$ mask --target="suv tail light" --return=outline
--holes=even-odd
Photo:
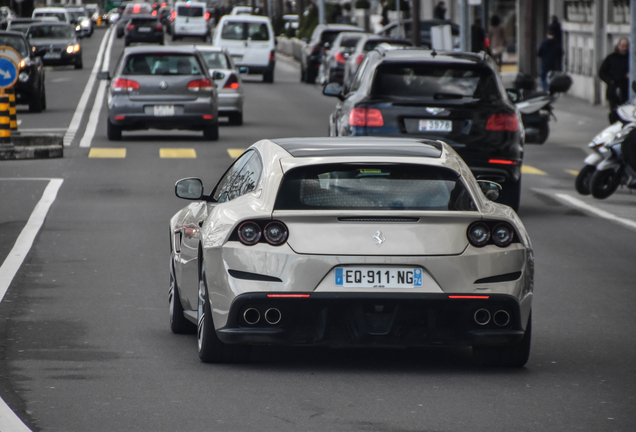
[[[229,77],[225,83],[223,87],[225,89],[237,89],[239,88],[239,84],[238,79],[236,75],[232,73]]]
[[[130,23],[126,26],[126,30],[130,31],[134,30],[134,25],[131,23]]]
[[[360,64],[364,58],[365,56],[365,54],[359,54],[356,60],[357,65],[361,65]]]
[[[334,57],[335,59],[338,63],[345,63],[346,61],[346,59],[342,52],[337,52]]]
[[[492,114],[488,120],[486,126],[486,130],[491,131],[506,131],[513,132],[518,131],[518,123],[517,116],[514,114],[497,113],[499,114]]]
[[[111,88],[115,91],[119,92],[124,91],[129,91],[138,90],[140,87],[139,83],[133,80],[129,80],[121,78],[119,78],[112,81]]]
[[[384,124],[382,114],[380,110],[373,108],[355,108],[350,111],[349,120],[350,127],[352,126],[382,127]]]
[[[275,60],[275,52],[273,49],[270,53],[269,60],[270,62]]]
[[[201,79],[190,81],[187,85],[188,90],[197,92],[202,91],[211,91],[212,89],[212,85],[211,81],[206,78],[202,79]]]
[[[163,31],[163,27],[162,24],[158,24],[155,26],[155,30],[158,31]]]

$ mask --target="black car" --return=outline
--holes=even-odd
[[[120,15],[116,25],[116,37],[120,38],[124,36],[126,27],[133,16],[138,15],[146,15],[152,13],[152,8],[150,4],[142,3],[127,3]]]
[[[456,52],[440,52],[411,48],[377,48],[366,55],[345,95],[339,83],[328,83],[322,93],[341,99],[329,120],[330,136],[356,136],[373,135],[429,138],[441,140],[451,145],[467,163],[476,177],[501,183],[503,190],[499,201],[517,210],[520,202],[521,182],[521,167],[523,160],[523,135],[520,114],[508,98],[496,65],[488,55]]]
[[[8,32],[0,32],[0,46],[8,46],[16,50],[21,57],[20,72],[15,86],[16,104],[28,104],[30,112],[40,112],[46,108],[45,83],[45,73],[41,57],[36,56],[27,40],[23,34],[19,32]]]
[[[301,58],[301,81],[309,83],[314,83],[318,74],[318,71],[323,59],[323,55],[329,50],[331,45],[340,33],[345,31],[350,32],[364,32],[364,30],[358,27],[350,25],[326,24],[322,24],[315,28],[311,38],[303,48]]]
[[[36,55],[41,56],[43,61],[44,65],[74,65],[75,69],[83,69],[82,51],[76,35],[75,26],[64,23],[43,22],[32,24],[29,28],[26,35],[29,42],[35,49]]]
[[[332,43],[328,52],[324,55],[318,78],[319,83],[323,84],[329,81],[343,82],[345,64],[350,55],[354,50],[357,43],[366,33],[357,32],[341,32]]]
[[[157,43],[164,46],[164,34],[162,25],[157,17],[150,15],[136,15],[131,18],[125,29],[125,47],[136,42]]]

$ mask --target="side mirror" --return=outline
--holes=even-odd
[[[213,80],[220,80],[225,78],[225,74],[221,72],[217,71],[213,71],[212,76]]]
[[[110,80],[111,78],[109,72],[110,71],[102,71],[97,74],[97,78],[101,80]]]
[[[496,201],[500,197],[502,189],[501,185],[497,183],[491,181],[483,180],[478,180],[479,187],[487,198],[492,201]]]
[[[241,67],[239,67],[239,74],[247,74],[249,73],[249,69],[247,67],[243,66]]]
[[[188,178],[177,181],[175,185],[175,192],[176,196],[183,199],[192,200],[200,200],[203,195],[203,185],[201,180],[197,178]]]
[[[323,89],[323,95],[337,97],[341,100],[344,100],[343,89],[342,85],[336,82],[328,82]]]

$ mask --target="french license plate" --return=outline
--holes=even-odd
[[[407,288],[422,287],[423,283],[423,276],[422,269],[418,268],[375,267],[339,267],[335,269],[335,285],[347,288]]]
[[[61,53],[60,53],[48,52],[50,53],[46,53],[43,57],[45,59],[60,59],[61,57]]]
[[[151,28],[147,27],[139,27],[138,30],[140,32],[150,32],[151,30]]]
[[[448,132],[452,131],[452,121],[444,120],[419,120],[419,131],[435,131]]]
[[[174,106],[172,105],[155,105],[154,108],[154,115],[157,116],[173,116],[174,114]]]

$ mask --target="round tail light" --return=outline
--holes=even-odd
[[[511,244],[514,238],[514,231],[511,226],[505,223],[497,224],[492,231],[492,237],[493,241],[497,246],[502,247],[506,247]]]
[[[261,229],[256,223],[247,221],[241,224],[238,231],[239,238],[242,243],[246,245],[254,245],[260,240],[261,236]]]
[[[469,226],[467,234],[469,241],[473,246],[477,247],[481,247],[485,246],[488,242],[490,238],[491,233],[488,227],[485,223],[479,222],[475,222]]]
[[[271,222],[265,227],[264,234],[266,241],[271,244],[276,246],[281,245],[285,242],[288,236],[288,232],[286,226],[280,222],[275,221]]]

